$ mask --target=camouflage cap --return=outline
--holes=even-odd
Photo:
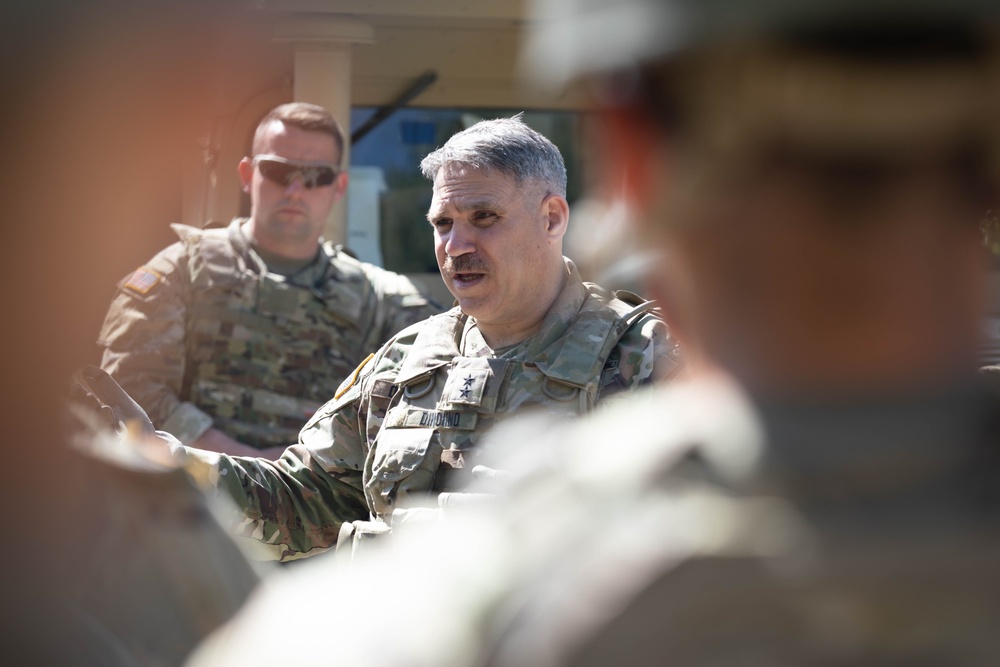
[[[673,123],[684,118],[683,133],[714,160],[750,154],[765,146],[791,146],[827,154],[855,155],[861,152],[890,156],[953,153],[957,147],[973,144],[984,148],[1000,166],[1000,134],[994,120],[1000,111],[1000,43],[987,31],[1000,16],[1000,3],[995,0],[534,0],[537,20],[524,54],[536,82],[560,86],[583,74],[619,74],[614,87],[603,90],[619,101],[638,98],[656,114]]]
[[[834,28],[902,26],[907,24],[969,26],[1000,17],[1000,3],[995,0],[532,0],[533,25],[523,55],[525,75],[536,82],[547,85],[562,85],[581,74],[612,70],[715,42],[779,34],[807,33]]]

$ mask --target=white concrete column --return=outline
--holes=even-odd
[[[275,40],[291,42],[294,49],[293,100],[319,104],[330,110],[347,134],[341,165],[346,169],[350,163],[350,120],[352,77],[352,52],[354,43],[372,43],[373,31],[369,24],[350,18],[325,15],[300,17],[278,24],[275,29]],[[347,236],[346,198],[333,207],[327,221],[324,236],[334,243],[345,243]]]

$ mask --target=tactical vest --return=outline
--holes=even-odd
[[[226,230],[199,231],[174,226],[188,248],[192,286],[187,327],[187,359],[182,397],[214,417],[216,427],[243,443],[260,448],[289,445],[296,441],[299,429],[330,396],[368,350],[360,349],[375,317],[373,288],[357,263],[326,247],[322,250],[331,260],[325,276],[310,288],[290,283],[280,275],[269,273],[261,266],[247,264],[252,255],[233,250],[246,246],[235,225]]]
[[[469,319],[456,310],[431,318],[416,336],[412,349],[393,378],[374,378],[370,399],[385,416],[366,462],[364,478],[367,501],[374,514],[387,521],[395,506],[408,494],[466,489],[480,453],[475,446],[481,435],[491,429],[497,420],[526,409],[541,409],[561,415],[584,413],[593,407],[603,384],[601,380],[621,338],[635,321],[652,308],[651,302],[633,304],[602,294],[600,288],[588,285],[589,293],[578,315],[559,339],[529,360],[463,356],[459,347]]]

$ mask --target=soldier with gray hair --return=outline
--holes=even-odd
[[[295,598],[299,636],[320,636],[302,617],[344,634],[295,646],[315,664],[508,667],[569,665],[785,666],[1000,665],[1000,403],[976,374],[986,262],[978,225],[1000,193],[997,110],[1000,5],[973,0],[776,2],[768,0],[541,0],[552,11],[534,43],[537,67],[558,79],[598,72],[602,83],[608,171],[635,212],[643,242],[678,258],[688,341],[701,353],[692,360],[692,383],[652,390],[565,425],[521,424],[493,435],[511,447],[508,501],[408,536],[346,576],[316,567],[281,585],[273,581],[198,664],[264,665],[286,646],[246,641],[274,628],[270,611]],[[307,606],[325,590],[362,602],[348,608]],[[389,601],[392,610],[385,623],[371,622]],[[657,290],[678,288],[656,274]]]
[[[452,136],[444,146],[427,155],[421,162],[421,173],[432,182],[441,169],[450,163],[463,164],[479,169],[491,170],[512,177],[518,185],[529,184],[545,187],[552,193],[565,197],[567,182],[566,168],[561,155],[555,145],[542,135],[527,128],[519,114],[511,118],[502,118],[476,124]]]
[[[620,392],[677,376],[683,367],[680,355],[654,305],[629,294],[616,295],[581,280],[572,262],[562,255],[562,239],[569,221],[564,163],[556,146],[516,118],[483,121],[457,135],[423,161],[424,173],[434,181],[429,217],[442,276],[459,306],[402,330],[360,364],[301,430],[299,441],[274,462],[181,448],[183,466],[197,478],[235,500],[240,535],[258,540],[267,557],[288,560],[319,553],[339,543],[354,544],[438,505],[469,486],[481,455],[478,439],[497,422],[530,409],[573,416]]]

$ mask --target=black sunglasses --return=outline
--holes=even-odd
[[[329,165],[302,163],[287,160],[278,156],[268,155],[258,155],[253,158],[253,162],[260,171],[261,175],[268,180],[283,186],[288,186],[296,177],[301,177],[303,185],[306,189],[329,186],[334,183],[340,171],[336,167]]]

